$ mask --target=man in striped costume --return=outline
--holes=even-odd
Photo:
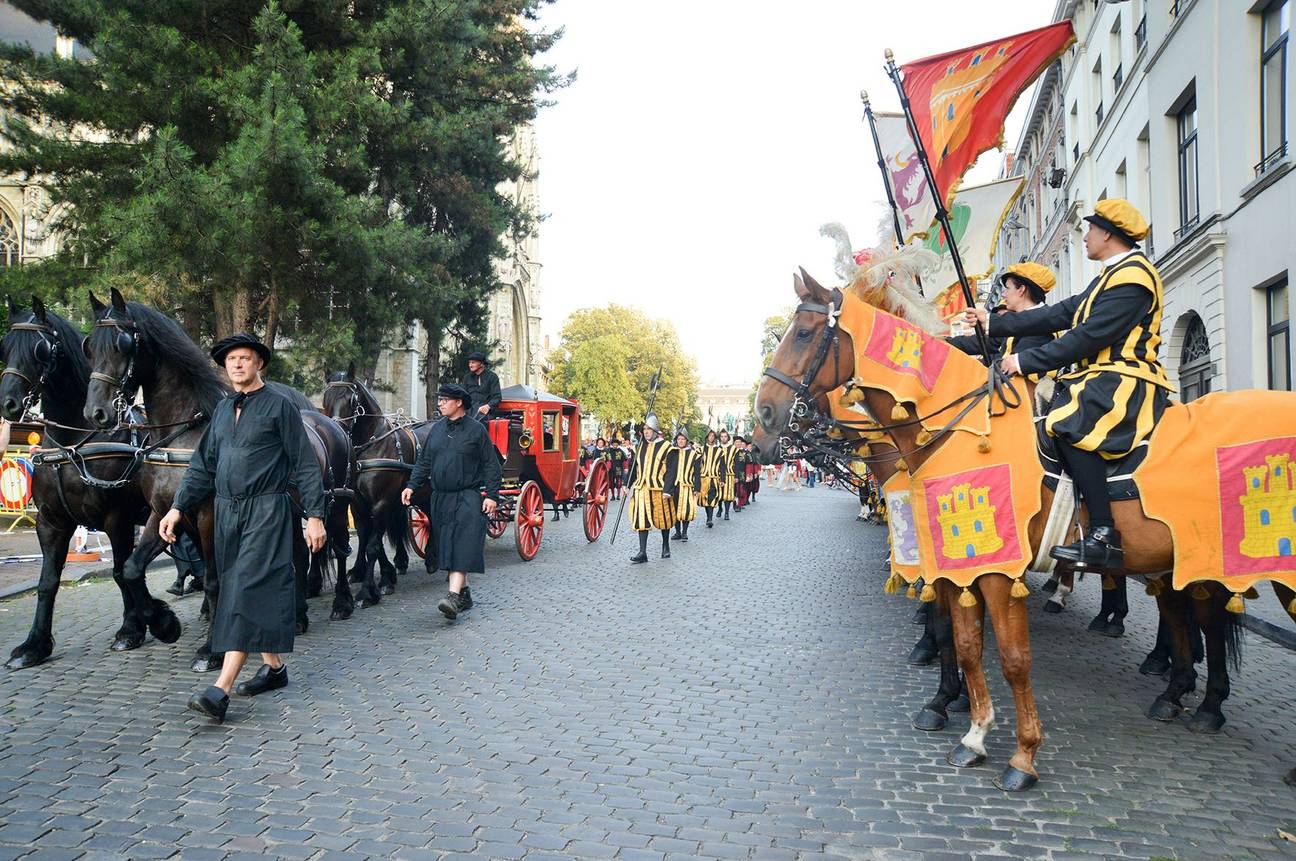
[[[706,435],[704,445],[700,454],[700,484],[697,503],[706,510],[706,527],[712,529],[714,510],[721,500],[721,491],[726,474],[725,470],[724,451],[718,443],[716,432],[710,429]]]
[[[1112,514],[1106,482],[1106,463],[1124,457],[1150,436],[1167,403],[1171,387],[1158,357],[1164,290],[1157,270],[1136,244],[1149,233],[1144,217],[1125,199],[1105,199],[1096,205],[1083,240],[1088,258],[1102,263],[1102,272],[1082,293],[1045,308],[989,317],[982,308],[967,312],[966,319],[987,323],[990,336],[1017,336],[1067,330],[1054,341],[1005,356],[1000,364],[1005,373],[1033,374],[1071,367],[1058,376],[1058,386],[1045,422],[1046,431],[1057,439],[1059,451],[1085,503],[1091,527],[1081,540],[1051,549],[1051,557],[1088,570],[1115,571],[1122,567],[1123,552]]]
[[[671,457],[671,446],[660,437],[660,425],[655,414],[649,413],[645,420],[642,441],[633,452],[628,483],[632,496],[630,502],[631,526],[639,535],[639,553],[630,558],[633,564],[647,563],[647,544],[649,532],[655,529],[661,531],[662,541],[661,559],[670,558],[670,529],[674,522],[674,508],[671,494],[676,482],[674,471],[675,459]]]
[[[723,520],[728,521],[730,510],[735,500],[735,448],[732,442],[730,434],[727,430],[721,430],[719,436],[719,444],[724,465],[723,475],[720,486],[720,500],[723,511]]]
[[[995,309],[999,313],[1018,313],[1044,307],[1048,293],[1056,286],[1056,277],[1048,267],[1032,262],[1024,261],[1010,265],[999,280],[1002,290],[1000,307]],[[999,358],[1047,343],[1053,339],[1054,333],[1019,336],[992,337],[989,344],[993,357]],[[979,340],[974,334],[948,338],[948,342],[963,352],[980,357],[981,349]],[[1033,374],[1030,378],[1037,383],[1041,375]]]
[[[691,446],[686,432],[682,428],[677,431],[674,439],[675,445],[670,454],[674,461],[675,482],[672,486],[672,495],[675,511],[675,521],[673,539],[681,541],[688,541],[688,527],[695,518],[697,510],[697,497],[700,487],[700,459],[698,454]]]

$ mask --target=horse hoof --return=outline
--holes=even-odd
[[[1059,602],[1051,600],[1045,602],[1043,609],[1045,612],[1051,614],[1061,614],[1065,608],[1063,604]]]
[[[45,662],[48,658],[50,653],[43,650],[25,647],[18,647],[13,652],[10,659],[6,662],[5,667],[10,670],[18,670],[31,668]]]
[[[1114,620],[1102,628],[1101,633],[1105,636],[1111,638],[1118,638],[1123,637],[1125,630],[1125,626],[1121,620]]]
[[[1059,580],[1051,578],[1042,585],[1040,590],[1043,594],[1050,595],[1054,593],[1059,585]]]
[[[1227,720],[1222,713],[1199,710],[1187,721],[1187,727],[1189,731],[1199,734],[1217,734]]]
[[[132,650],[139,648],[143,643],[144,638],[143,635],[119,635],[114,640],[109,649],[114,652],[120,652]]]
[[[182,626],[176,615],[168,608],[158,614],[148,625],[149,632],[159,641],[166,644],[176,643],[182,634]]]
[[[375,606],[379,603],[379,599],[375,598],[362,597],[358,600],[357,605],[360,609],[364,609]]]
[[[965,713],[970,712],[970,701],[967,694],[961,694],[947,706],[947,711],[955,713]]]
[[[1296,768],[1294,768],[1286,774],[1283,779],[1286,784],[1296,787]]]
[[[1038,776],[1028,773],[1009,765],[994,781],[996,787],[1005,792],[1022,792],[1033,788],[1038,782]]]
[[[197,655],[191,665],[192,672],[202,673],[211,672],[220,669],[223,660],[223,656],[211,655]]]
[[[929,732],[942,731],[949,721],[946,715],[930,707],[924,707],[914,718],[912,722],[913,728],[920,731]]]
[[[1137,669],[1140,674],[1152,676],[1162,676],[1170,670],[1171,666],[1169,659],[1164,659],[1149,655]]]
[[[330,618],[331,620],[336,621],[346,620],[351,618],[353,610],[349,608],[334,608],[331,613]]]
[[[397,576],[400,577],[406,576],[408,573],[408,569],[402,568],[398,568],[396,571]]]
[[[306,619],[301,619],[296,622],[295,627],[295,631],[296,635],[303,635],[307,633],[309,629],[309,621]]]
[[[986,755],[974,751],[960,743],[946,757],[948,763],[956,767],[963,768],[980,766],[987,761]]]
[[[913,648],[906,660],[908,664],[915,666],[926,666],[932,663],[938,656],[938,650],[922,641],[919,641]]]
[[[1184,709],[1181,705],[1166,699],[1158,698],[1149,708],[1146,713],[1148,717],[1154,720],[1165,722],[1170,722],[1175,720],[1183,713]]]
[[[1108,624],[1108,620],[1106,614],[1100,614],[1091,621],[1087,627],[1087,631],[1099,633],[1104,632]]]
[[[395,593],[395,586],[388,584],[384,584],[379,588],[380,595],[389,596]]]
[[[911,622],[916,625],[925,625],[929,616],[930,611],[929,604],[923,603],[915,612]]]
[[[359,583],[363,581],[363,576],[357,572],[353,572],[348,575],[348,583]]]

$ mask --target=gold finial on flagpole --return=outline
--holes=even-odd
[[[891,49],[887,48],[884,53],[885,58],[887,61],[891,61],[894,59],[894,55]]]

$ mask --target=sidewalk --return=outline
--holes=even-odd
[[[7,599],[33,590],[37,587],[42,567],[40,546],[34,528],[20,526],[9,533],[0,532],[0,599]],[[87,562],[68,562],[65,566],[60,580],[64,583],[76,583],[96,577],[110,577],[112,573],[112,562],[111,553],[105,550],[97,561]],[[150,571],[161,565],[172,565],[170,557],[162,554],[150,567]],[[96,537],[92,535],[92,546]],[[108,544],[105,537],[103,543]]]

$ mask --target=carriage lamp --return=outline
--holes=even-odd
[[[518,441],[519,447],[525,450],[530,448],[533,443],[533,439],[528,432],[521,436]]]

